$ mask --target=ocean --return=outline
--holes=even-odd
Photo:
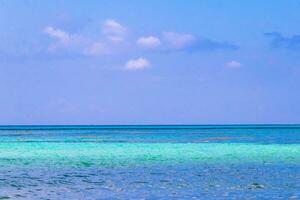
[[[213,199],[300,199],[300,125],[175,125],[131,126],[0,126],[0,199],[116,199],[128,199],[132,200],[153,199]]]

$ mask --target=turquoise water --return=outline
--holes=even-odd
[[[4,126],[0,127],[0,199],[286,199],[290,198],[298,199],[300,195],[300,125],[251,125],[230,126],[225,126]]]

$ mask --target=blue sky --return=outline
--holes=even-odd
[[[241,123],[300,123],[300,25],[300,0],[236,1],[226,0],[197,0],[183,1],[179,0],[123,1],[112,0],[94,1],[48,0],[38,1],[0,0],[0,92],[0,124],[218,124]]]

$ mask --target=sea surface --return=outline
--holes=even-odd
[[[0,126],[0,199],[77,199],[91,200],[98,199],[126,199],[135,200],[176,199],[180,200],[193,199],[215,200],[220,199],[300,199],[300,125],[230,125],[188,126],[183,126]]]

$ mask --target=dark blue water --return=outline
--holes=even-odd
[[[2,138],[2,142],[7,141],[13,141],[18,137],[24,139],[24,141],[36,141],[40,140],[52,142],[71,142],[98,141],[100,138],[102,142],[157,142],[192,143],[213,142],[222,143],[226,142],[235,143],[250,143],[273,144],[300,144],[300,125],[236,125],[232,126],[228,125],[222,125],[218,126],[208,125],[199,126],[193,125],[184,125],[180,126],[176,125],[169,125],[167,126],[0,126],[0,133]]]

